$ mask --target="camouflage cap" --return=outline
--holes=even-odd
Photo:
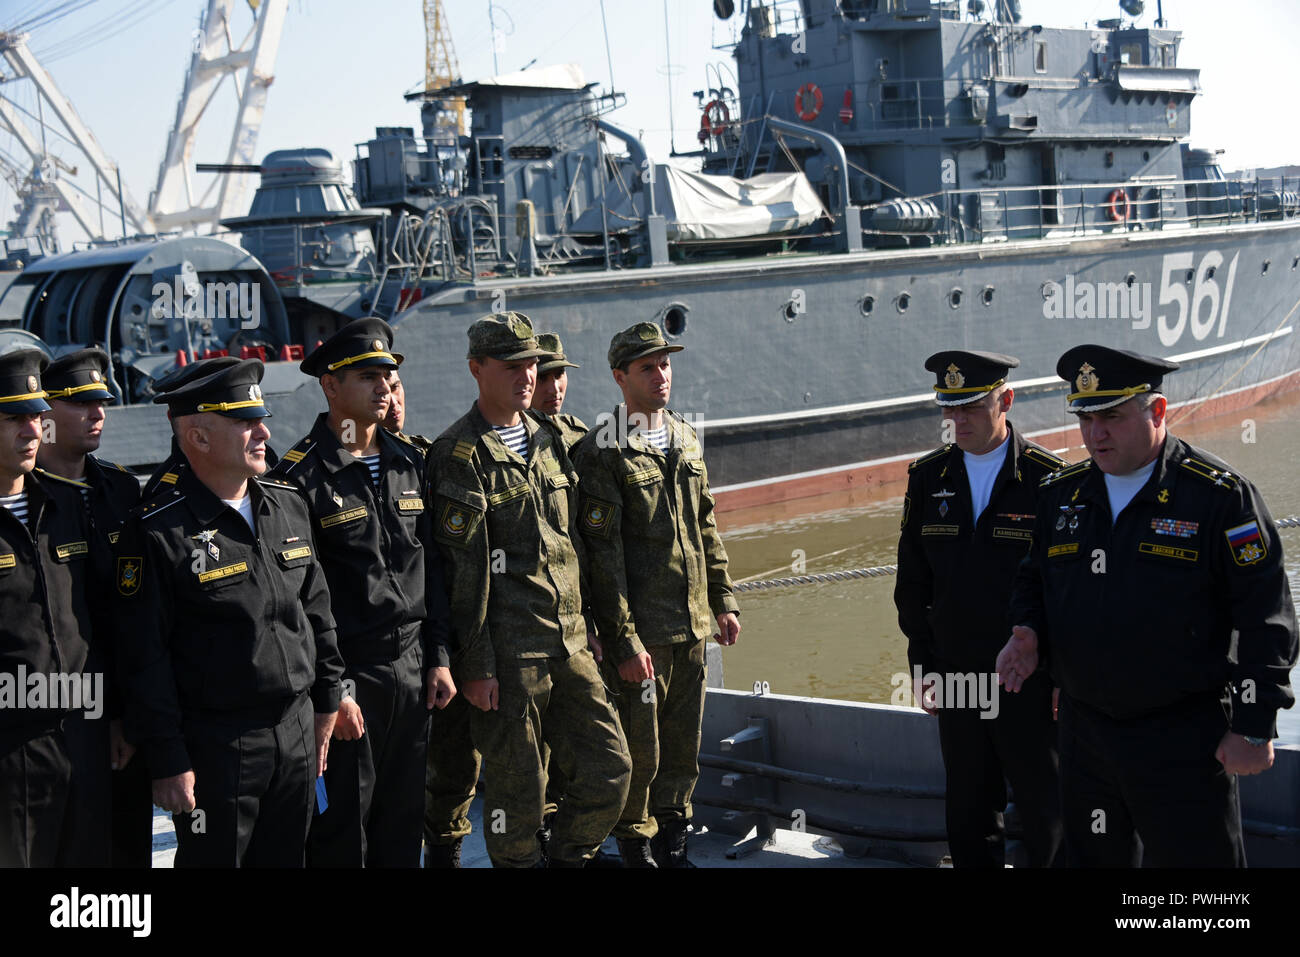
[[[539,347],[531,321],[527,316],[517,312],[493,313],[476,321],[468,328],[469,348],[467,358],[492,358],[504,361],[511,361],[546,356],[547,352]]]
[[[537,336],[538,346],[548,354],[539,359],[537,371],[538,375],[563,368],[581,368],[578,364],[568,361],[564,351],[563,345],[558,335],[554,333],[542,333]]]
[[[676,352],[684,350],[683,346],[670,344],[657,324],[646,322],[640,322],[616,334],[611,341],[608,356],[609,365],[611,369],[619,368],[636,359],[659,352]]]

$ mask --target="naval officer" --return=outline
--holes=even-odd
[[[916,689],[922,708],[937,717],[946,777],[946,824],[953,867],[1003,867],[1005,860],[1003,816],[1009,780],[1024,827],[1030,866],[1052,866],[1061,838],[1057,773],[1056,732],[1052,717],[1050,680],[1044,673],[1033,676],[1021,696],[1001,696],[993,709],[987,700],[944,701],[944,689],[976,687],[980,680],[992,684],[993,665],[1010,627],[1008,608],[1012,581],[1029,544],[1040,480],[1066,463],[1022,436],[1006,417],[1015,397],[1006,377],[1020,360],[998,353],[951,350],[930,355],[924,367],[936,375],[935,398],[954,429],[954,441],[911,463],[903,511],[894,598],[913,674],[940,684]]]
[[[1242,867],[1244,860],[1237,775],[1265,772],[1272,764],[1277,710],[1294,704],[1288,675],[1297,658],[1297,625],[1279,537],[1262,497],[1251,483],[1224,462],[1168,433],[1163,377],[1179,368],[1174,362],[1096,345],[1080,345],[1060,356],[1056,373],[1071,385],[1068,410],[1076,415],[1090,459],[1049,475],[1042,483],[1032,545],[1015,582],[1012,605],[1013,635],[998,657],[997,670],[1009,691],[1026,689],[1044,660],[1059,688],[1062,806],[1067,862],[1081,867],[1135,865],[1138,836],[1145,866]]]
[[[165,394],[187,468],[131,514],[119,538],[116,573],[127,698],[127,729],[149,763],[155,804],[172,813],[178,839],[177,867],[303,866],[307,833],[316,799],[315,778],[327,765],[328,746],[339,705],[342,670],[326,581],[316,551],[309,511],[297,487],[263,478],[268,411],[261,395],[262,362],[249,358]]]

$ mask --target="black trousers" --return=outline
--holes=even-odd
[[[1055,724],[1051,712],[1051,683],[1041,672],[1026,682],[1018,694],[997,689],[997,717],[981,717],[981,711],[973,707],[941,709],[937,712],[941,747],[946,773],[946,822],[951,859],[955,868],[1002,868],[1006,862],[1003,815],[1007,802],[1007,782],[1011,785],[1023,828],[1023,836],[1031,867],[1051,867],[1056,862],[1062,838]]]
[[[1208,696],[1138,719],[1118,721],[1062,693],[1060,707],[1062,802],[1068,865],[1082,867],[1133,867],[1140,861],[1147,867],[1245,867],[1237,778],[1226,774],[1214,754],[1229,726],[1229,705]]]
[[[355,696],[365,724],[364,736],[354,741],[332,740],[324,776],[329,809],[313,818],[308,845],[307,863],[313,867],[420,867],[425,797],[425,769],[429,719],[425,704],[423,657],[418,626],[411,631],[413,639],[397,660],[349,666],[343,678],[355,681]]]
[[[276,718],[261,720],[228,716],[187,717],[184,734],[195,777],[196,811],[173,815],[178,844],[175,867],[303,867],[308,827],[314,806],[316,770],[314,716],[310,697],[304,692]]]
[[[124,768],[111,772],[111,789],[112,821],[111,826],[112,866],[119,868],[150,868],[152,860],[152,822],[153,816],[152,783],[143,754],[136,753]]]
[[[109,865],[109,763],[107,718],[88,720],[80,713],[66,717],[54,728],[0,733],[0,867],[100,867]]]

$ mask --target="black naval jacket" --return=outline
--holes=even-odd
[[[1228,464],[1170,435],[1148,481],[1121,513],[1113,527],[1103,473],[1089,459],[1045,479],[1033,545],[1018,574],[1013,593],[1012,619],[1037,630],[1041,663],[1045,655],[1056,683],[1069,695],[1119,720],[1144,716],[1196,698],[1221,695],[1230,681],[1233,688],[1232,730],[1245,736],[1272,737],[1276,710],[1294,703],[1288,674],[1297,657],[1297,627],[1278,534],[1264,502],[1250,482],[1232,472]],[[1104,574],[1098,555],[1104,551]]]
[[[121,528],[130,513],[140,502],[140,486],[137,476],[120,466],[88,454],[85,458],[85,481],[70,480],[43,470],[40,475],[46,480],[58,482],[72,489],[80,497],[82,489],[88,487],[88,531],[90,580],[93,584],[87,590],[95,635],[92,644],[93,667],[106,672],[107,712],[113,718],[121,717],[122,699],[119,684],[113,614],[115,570],[113,557]]]
[[[142,745],[153,779],[170,777],[192,768],[183,736],[186,715],[270,723],[302,693],[309,691],[317,714],[338,710],[342,669],[325,577],[317,558],[308,511],[296,487],[265,479],[249,480],[257,537],[245,521],[185,468],[174,487],[163,490],[132,513],[119,538],[116,579],[127,699],[128,736]]]
[[[347,665],[396,660],[403,650],[395,634],[406,624],[420,622],[425,668],[448,665],[448,607],[441,555],[424,544],[431,541],[430,518],[423,498],[425,453],[419,448],[378,428],[381,491],[376,493],[366,464],[346,451],[329,427],[326,414],[320,413],[310,433],[295,445],[269,475],[301,488],[313,516],[313,530],[320,545],[320,560],[329,583],[340,651]]]
[[[91,621],[87,600],[88,558],[87,522],[78,490],[35,469],[23,479],[28,499],[28,524],[24,525],[7,509],[0,506],[0,674],[7,676],[15,693],[26,695],[27,688],[18,682],[20,664],[27,675],[86,672]],[[56,725],[66,709],[0,707],[0,739],[23,741]]]
[[[895,599],[900,627],[908,639],[908,665],[928,671],[989,671],[1011,632],[1009,601],[1012,581],[1029,545],[1040,479],[1065,465],[1064,461],[1023,438],[1008,421],[1009,453],[995,480],[987,506],[976,524],[963,454],[955,444],[947,445],[911,463],[899,541]]]

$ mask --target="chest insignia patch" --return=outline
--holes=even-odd
[[[130,556],[132,557],[118,557],[117,562],[117,585],[119,593],[125,597],[132,597],[139,589],[142,575],[143,557]]]
[[[1195,535],[1200,527],[1198,522],[1168,518],[1152,518],[1151,527],[1156,534],[1166,535],[1181,538],[1189,538]]]
[[[949,507],[947,501],[942,501],[938,508],[938,512],[941,517],[945,517],[949,511]]]

